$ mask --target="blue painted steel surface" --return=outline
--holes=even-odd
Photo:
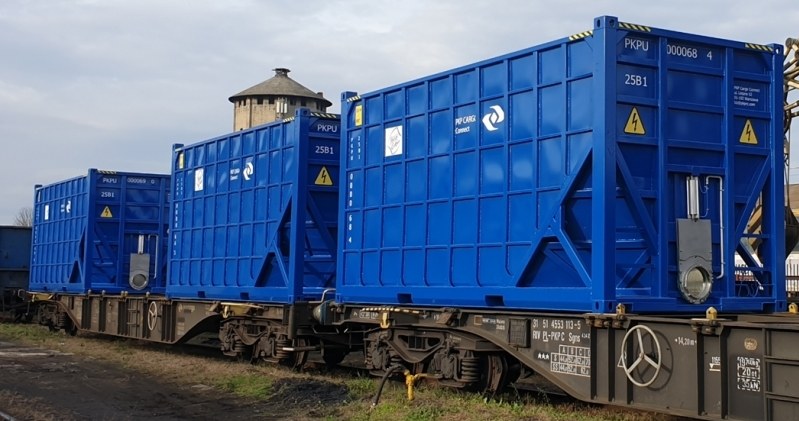
[[[342,157],[342,175],[349,185],[340,198],[342,206],[337,301],[353,303],[402,304],[609,312],[622,303],[635,312],[701,312],[711,305],[722,311],[784,310],[783,274],[782,111],[782,56],[780,46],[761,46],[622,23],[613,17],[596,18],[591,31],[367,94],[343,93],[342,138],[348,149]],[[677,218],[687,218],[687,176],[701,177],[700,217],[711,221],[713,287],[709,299],[694,305],[683,299],[678,286]],[[743,234],[759,196],[763,198],[763,230],[758,234]],[[736,251],[756,276],[759,283],[736,281],[734,259]],[[741,242],[753,237],[762,241],[759,259]]]
[[[18,226],[0,226],[0,269],[27,269],[30,264],[31,238],[31,228]]]
[[[172,207],[170,268],[167,295],[172,298],[196,298],[283,303],[319,299],[323,291],[335,285],[336,230],[338,215],[339,115],[314,113],[302,108],[292,118],[223,136],[189,146],[175,145],[173,164],[174,197]]]
[[[24,289],[28,289],[28,275],[30,262],[31,248],[31,227],[9,226],[0,226],[0,304],[6,290]]]
[[[45,186],[37,186],[35,190],[30,285],[31,291],[85,293],[90,290],[97,293],[104,291],[110,294],[123,292],[138,293],[152,292],[163,293],[165,287],[169,191],[169,175],[105,171],[90,169],[86,175]],[[139,254],[139,237],[143,238],[143,252],[150,254],[149,285],[140,291],[130,288],[129,281],[131,254]]]

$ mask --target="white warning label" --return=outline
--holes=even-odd
[[[202,191],[204,188],[204,170],[203,168],[199,168],[195,170],[195,174],[194,191]]]
[[[403,154],[403,128],[400,124],[400,126],[389,127],[385,129],[385,157],[389,157]]]

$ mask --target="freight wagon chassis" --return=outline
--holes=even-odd
[[[64,330],[72,335],[81,331],[170,344],[184,343],[201,333],[218,332],[222,354],[254,361],[262,360],[298,368],[304,364],[310,351],[321,350],[326,363],[336,364],[342,360],[353,345],[352,334],[339,334],[336,329],[318,329],[310,312],[319,303],[300,303],[293,305],[268,305],[232,302],[208,302],[180,300],[170,300],[162,296],[152,295],[137,296],[96,294],[70,295],[33,293],[32,300],[36,306],[36,321],[52,330]]]
[[[442,330],[424,329],[417,330],[397,328],[381,329],[368,331],[365,336],[365,366],[373,375],[382,376],[397,366],[416,374],[424,373],[424,377],[437,379],[441,383],[451,387],[489,393],[500,391],[510,382],[518,378],[520,366],[518,362],[493,343],[474,335]]]
[[[304,365],[310,352],[321,351],[323,359],[327,364],[334,365],[340,363],[352,349],[362,347],[361,343],[353,341],[352,337],[361,336],[350,333],[339,333],[337,329],[321,329],[312,315],[312,311],[320,303],[299,303],[292,306],[269,306],[232,303],[221,303],[224,318],[221,322],[219,336],[223,354],[252,362],[263,361],[275,363],[297,369]]]
[[[767,420],[799,419],[799,340],[799,317],[796,306],[791,306],[791,312],[771,315],[716,315],[713,309],[698,317],[626,315],[622,306],[610,314],[541,313],[400,307],[369,307],[324,303],[318,312],[320,321],[326,324],[372,326],[365,335],[366,365],[378,375],[398,364],[412,373],[438,379],[444,384],[493,392],[514,379],[520,371],[532,371],[542,376],[575,398],[588,402],[616,405],[704,419]]]
[[[36,306],[36,319],[38,323],[47,326],[52,330],[64,330],[72,335],[80,331],[172,344],[185,342],[200,333],[216,331],[223,315],[216,311],[212,302],[188,302],[169,300],[162,296],[154,295],[111,295],[90,293],[83,295],[31,293],[32,301]]]

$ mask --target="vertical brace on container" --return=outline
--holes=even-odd
[[[610,311],[615,304],[617,276],[615,272],[616,252],[616,216],[617,160],[617,147],[610,146],[611,142],[615,146],[617,141],[614,133],[616,125],[616,112],[595,113],[593,123],[594,146],[591,150],[591,172],[593,187],[591,210],[594,219],[591,230],[591,272],[592,280],[602,280],[592,284],[591,293],[594,311],[603,312]],[[617,80],[617,20],[612,17],[604,17],[596,21],[598,27],[594,31],[594,40],[599,51],[594,61],[594,79],[599,80]],[[612,83],[597,83],[594,88],[594,100],[598,109],[617,110],[617,85]]]
[[[721,266],[719,275],[715,277],[718,279],[724,278],[726,261],[725,258],[725,250],[724,246],[725,242],[724,211],[723,201],[724,195],[724,185],[723,178],[719,176],[710,175],[705,177],[705,187],[708,188],[711,179],[717,179],[719,183],[719,244],[720,264]]]
[[[292,223],[289,232],[289,237],[294,250],[289,255],[287,284],[290,301],[300,300],[304,293],[304,279],[305,253],[298,246],[304,243],[306,236],[306,223],[308,196],[300,187],[306,186],[308,175],[306,170],[308,163],[307,148],[309,147],[307,142],[300,141],[295,143],[296,159],[294,167],[294,183],[292,183],[290,195],[292,199],[291,216]],[[300,124],[295,124],[294,133],[297,139],[308,139],[308,131],[307,116],[310,111],[301,108],[294,113]]]

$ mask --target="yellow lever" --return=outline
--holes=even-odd
[[[414,399],[414,384],[417,380],[421,378],[428,377],[427,374],[422,373],[416,374],[411,374],[409,370],[405,370],[404,374],[406,379],[407,392],[408,400],[411,401]]]

